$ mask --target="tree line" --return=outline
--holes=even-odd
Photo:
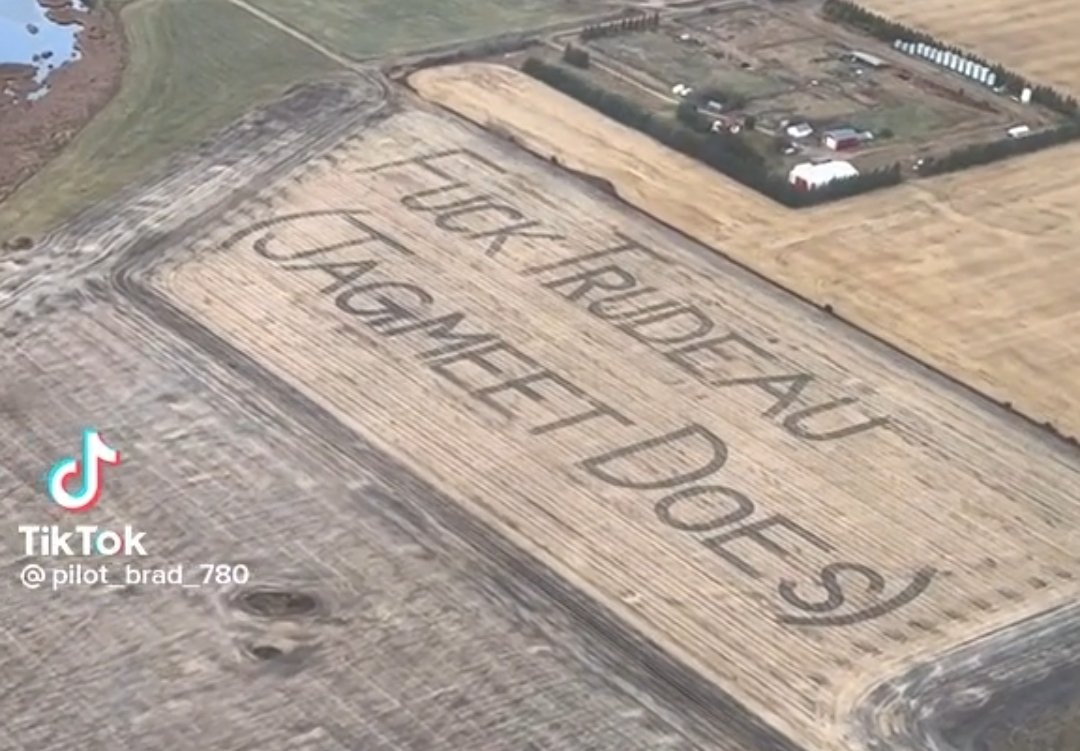
[[[901,179],[900,164],[832,183],[817,189],[801,190],[790,184],[786,177],[771,172],[764,157],[738,135],[725,132],[711,132],[695,106],[689,103],[696,116],[692,119],[688,107],[680,105],[674,121],[657,115],[638,103],[595,84],[570,69],[530,56],[523,64],[522,71],[625,125],[645,133],[673,149],[704,163],[742,184],[760,192],[786,206],[798,208],[854,195],[899,183]]]
[[[1052,146],[1080,139],[1080,120],[1073,120],[1056,128],[1017,138],[1006,138],[986,143],[967,145],[940,157],[929,158],[918,168],[921,176],[931,176],[960,170],[1023,154],[1031,153]]]
[[[659,28],[660,16],[659,11],[651,14],[642,14],[633,17],[584,27],[580,33],[580,38],[585,41],[598,38],[612,36],[623,33],[636,31],[655,30]]]
[[[583,48],[575,46],[571,44],[567,44],[562,55],[564,61],[576,67],[584,69],[589,67],[590,63],[590,56],[588,51]]]
[[[994,72],[998,83],[1014,94],[1029,86],[1032,90],[1032,101],[1069,117],[1077,116],[1080,110],[1076,99],[1045,85],[1034,85],[1026,78],[1000,64],[992,63],[955,46],[946,43],[930,35],[870,11],[849,0],[825,0],[822,13],[830,20],[855,27],[874,37],[891,44],[898,39],[911,42],[926,44],[958,55],[988,68]]]

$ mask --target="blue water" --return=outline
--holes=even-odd
[[[41,85],[51,71],[78,57],[75,47],[75,37],[80,28],[78,24],[58,25],[46,18],[46,9],[40,6],[36,0],[0,0],[0,63],[16,63],[34,65],[37,70],[35,80]],[[45,87],[41,86],[30,97],[37,98],[44,94]],[[31,34],[28,28],[31,24],[37,27],[37,33]],[[82,3],[77,1],[73,4],[76,9],[84,9]],[[52,52],[47,60],[40,55]]]

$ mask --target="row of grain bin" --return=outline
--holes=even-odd
[[[911,42],[897,39],[894,43],[894,48],[908,55],[925,59],[940,66],[955,72],[992,88],[997,85],[997,74],[988,67],[954,52],[920,42]]]

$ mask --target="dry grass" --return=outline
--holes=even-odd
[[[862,4],[878,12],[934,34],[1022,72],[1040,82],[1058,86],[1080,94],[1080,49],[1074,40],[1076,30],[1080,30],[1080,5],[1072,0],[1042,0],[1036,4],[1017,0],[979,0],[975,4],[958,0],[862,0]]]
[[[1038,420],[1052,422],[1068,435],[1080,436],[1080,285],[1076,249],[1080,244],[1080,220],[1074,208],[1080,200],[1080,146],[1073,146],[803,212],[788,211],[644,136],[619,125],[517,71],[495,65],[471,64],[421,71],[411,81],[423,95],[479,123],[497,126],[537,153],[556,156],[563,165],[609,179],[622,198],[820,304],[830,304],[840,314],[929,363]]]
[[[816,749],[837,749],[848,710],[865,689],[912,659],[1075,594],[1080,562],[1069,532],[1080,527],[1080,473],[1072,458],[1055,454],[1039,436],[1009,429],[1009,422],[830,318],[794,301],[573,181],[450,119],[411,110],[385,121],[297,180],[266,208],[247,206],[231,214],[194,247],[204,250],[158,271],[153,284],[177,304],[298,387],[571,580],[736,695],[765,719]],[[814,372],[809,401],[856,394],[863,411],[892,416],[892,426],[825,443],[801,441],[761,414],[772,401],[752,389],[707,387],[652,349],[540,284],[550,277],[523,275],[525,267],[611,246],[615,229],[670,256],[672,265],[639,256],[618,256],[624,268],[673,299],[692,301],[725,331],[731,329],[774,352],[785,369]],[[511,414],[500,414],[436,375],[417,355],[438,344],[415,333],[389,339],[334,305],[325,270],[286,270],[288,265],[378,260],[362,281],[400,281],[419,285],[435,299],[424,316],[466,312],[465,330],[492,332],[634,421],[628,426],[608,418],[537,436],[527,429],[582,409],[577,398],[558,399],[539,385],[552,402],[505,401]],[[652,507],[665,492],[607,486],[577,466],[583,459],[700,421],[728,444],[728,463],[705,482],[727,484],[754,500],[756,520],[780,512],[830,543],[827,555],[781,529],[770,534],[791,556],[778,559],[744,539],[730,549],[760,570],[760,579],[747,576],[701,543],[712,534],[682,532],[660,522]],[[452,158],[438,164],[469,187],[427,198],[447,201],[481,193],[495,196],[568,240],[515,240],[495,257],[485,257],[487,243],[435,227],[432,214],[403,209],[402,196],[447,182],[414,167],[362,174],[373,163],[455,148],[469,148],[491,164]],[[791,611],[776,594],[781,579],[791,578],[806,599],[823,596],[808,577],[824,563],[838,560],[865,562],[883,573],[888,596],[926,565],[940,571],[923,597],[887,616],[840,628],[790,628],[775,622],[776,613]],[[269,261],[254,251],[259,232],[226,247],[226,239],[258,217],[325,209],[363,210],[359,217],[402,243],[413,256],[372,241],[338,216],[277,226],[268,249],[276,255],[345,243],[292,264]],[[730,191],[722,230],[745,238],[774,211],[760,200]],[[686,469],[696,452],[670,450],[620,467],[622,471],[659,473]],[[526,85],[491,68],[465,68],[458,73],[466,100],[481,101],[475,73],[494,85]],[[857,576],[847,580],[845,611],[872,603]],[[473,390],[505,379],[456,365],[453,370]],[[444,91],[452,71],[425,77],[428,91]],[[466,214],[457,219],[475,231],[492,220]],[[387,296],[414,308],[416,297],[386,291]],[[523,97],[533,113],[544,106]],[[518,364],[515,376],[534,370]]]

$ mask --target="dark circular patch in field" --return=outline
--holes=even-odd
[[[255,616],[263,618],[286,618],[310,615],[320,610],[320,602],[313,594],[282,589],[267,589],[263,588],[245,591],[236,596],[234,601],[241,610]]]
[[[250,653],[259,660],[267,661],[276,659],[280,657],[284,654],[279,648],[268,645],[257,645],[250,648]]]

